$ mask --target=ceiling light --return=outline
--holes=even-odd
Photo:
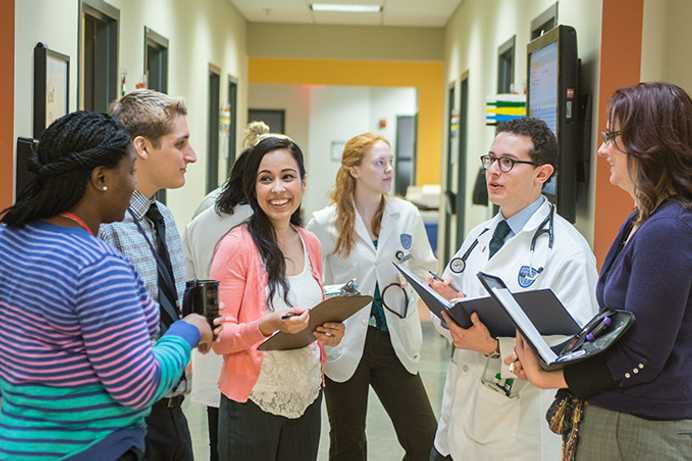
[[[338,4],[316,3],[311,3],[310,7],[312,11],[321,12],[331,12],[354,13],[378,13],[382,11],[382,5],[371,5],[349,4]]]

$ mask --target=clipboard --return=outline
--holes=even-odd
[[[618,309],[604,308],[597,314],[578,332],[559,344],[551,347],[546,343],[534,322],[527,315],[526,306],[519,302],[518,295],[511,292],[502,279],[496,276],[480,272],[476,275],[494,299],[501,305],[536,354],[541,368],[548,370],[559,369],[571,364],[585,360],[606,350],[618,341],[632,325],[635,319],[633,312]],[[587,340],[589,333],[593,333],[606,318],[610,319],[606,331],[595,338]],[[566,308],[560,303],[560,308],[568,315]]]
[[[309,323],[308,327],[300,332],[294,334],[290,334],[278,331],[265,340],[259,345],[258,350],[264,351],[281,350],[290,350],[304,347],[314,342],[316,338],[313,333],[316,327],[327,322],[342,322],[353,315],[367,305],[371,303],[373,298],[369,296],[357,294],[358,295],[345,295],[332,297],[323,301],[310,309]]]
[[[457,324],[463,328],[469,328],[472,324],[470,317],[472,313],[476,312],[493,337],[514,337],[516,330],[515,324],[500,303],[491,296],[460,299],[453,304],[439,294],[409,270],[403,266],[393,263],[418,294],[432,313],[442,320],[441,312],[444,308]],[[533,290],[523,291],[514,295],[541,334],[546,336],[553,335],[571,336],[578,333],[581,329],[580,325],[573,319],[562,305],[552,290],[548,289]]]

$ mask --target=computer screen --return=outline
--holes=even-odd
[[[575,29],[569,26],[559,25],[527,45],[527,112],[528,116],[543,120],[557,137],[558,148],[557,171],[543,188],[543,192],[551,202],[555,203],[559,214],[573,223],[576,216],[576,182],[581,143],[578,137],[580,133],[577,101],[579,64],[577,56],[577,42]]]
[[[558,90],[559,63],[558,56],[558,42],[551,42],[546,46],[535,51],[529,55],[529,91],[531,95],[529,102],[529,114],[544,121],[557,137],[558,133],[558,115],[559,111]],[[557,172],[544,187],[543,191],[552,201],[556,201],[557,189]]]

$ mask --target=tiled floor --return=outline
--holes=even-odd
[[[431,403],[436,414],[439,410],[442,394],[446,369],[446,365],[450,352],[448,344],[434,329],[429,321],[423,321],[423,344],[421,368],[421,375],[426,387]],[[389,419],[376,396],[371,389],[367,422],[368,450],[368,461],[393,461],[400,460],[403,455],[403,451],[399,445]],[[193,440],[196,461],[205,461],[209,459],[206,412],[203,407],[186,399],[183,407],[187,415]],[[323,403],[322,431],[318,461],[326,461],[329,443],[329,426],[325,408]]]

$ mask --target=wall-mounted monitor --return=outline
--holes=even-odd
[[[576,31],[570,26],[559,25],[527,45],[528,86],[527,103],[527,116],[538,118],[544,121],[556,135],[558,143],[558,169],[544,189],[544,193],[557,207],[558,213],[571,222],[575,222],[576,212],[577,168],[580,161],[580,150],[583,144],[579,141],[578,92],[578,80],[579,64],[577,54],[577,44]]]

